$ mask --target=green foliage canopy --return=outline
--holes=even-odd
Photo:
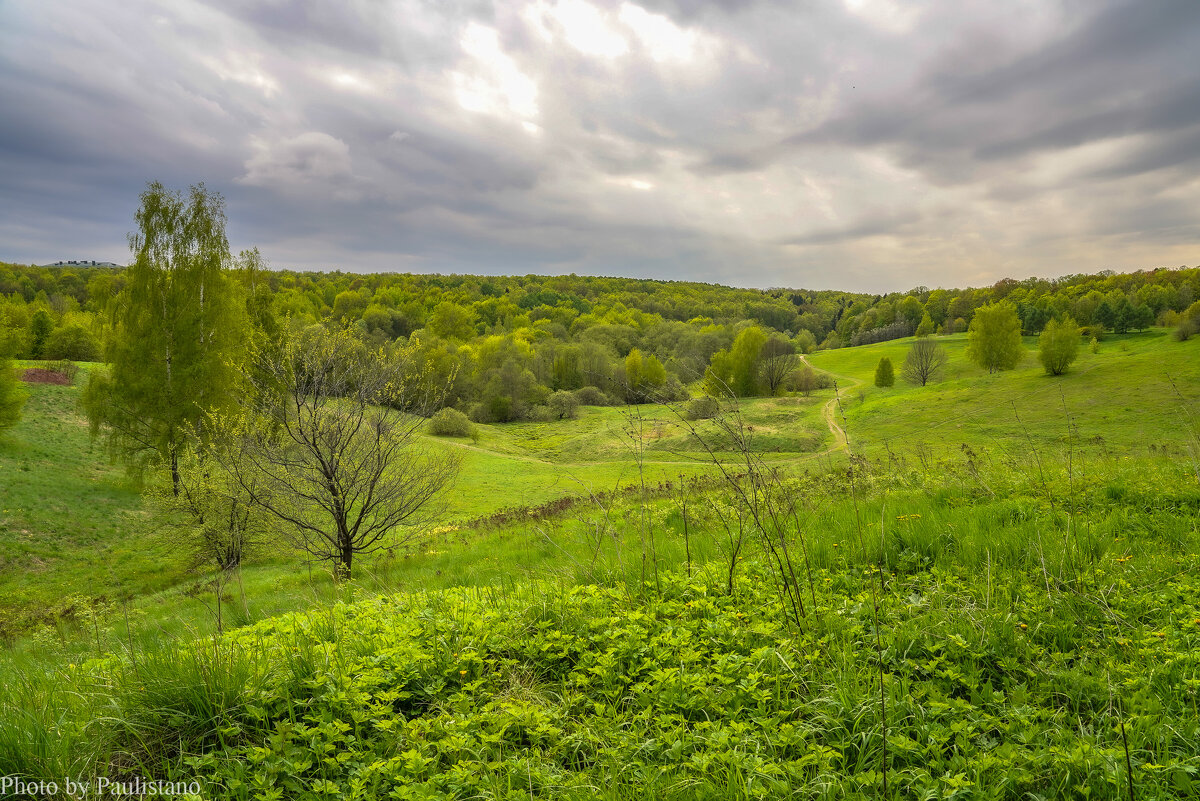
[[[968,330],[968,343],[966,354],[973,362],[990,372],[1012,369],[1020,360],[1024,352],[1021,337],[1021,322],[1013,305],[1007,302],[1000,302],[983,307],[977,310]]]
[[[894,368],[891,359],[885,356],[881,358],[877,366],[874,377],[875,386],[883,388],[894,386],[895,380]]]
[[[1054,376],[1062,375],[1077,358],[1080,344],[1080,329],[1070,317],[1066,317],[1062,321],[1052,320],[1045,326],[1039,338],[1039,349],[1038,356],[1047,373]]]
[[[179,487],[179,461],[193,435],[203,430],[204,415],[228,407],[236,383],[238,358],[248,324],[236,285],[229,275],[230,256],[225,231],[226,220],[223,197],[200,184],[190,188],[186,196],[153,181],[141,195],[141,204],[135,216],[139,230],[128,237],[134,260],[126,276],[126,287],[115,300],[114,331],[108,346],[111,371],[93,370],[82,399],[94,433],[104,433],[113,452],[135,470],[154,462],[168,466],[176,492]]]

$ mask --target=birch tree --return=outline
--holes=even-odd
[[[228,407],[236,384],[238,351],[247,325],[237,286],[228,273],[231,260],[225,230],[226,218],[223,197],[198,183],[184,194],[152,181],[144,191],[135,218],[138,229],[127,237],[133,257],[124,290],[115,298],[112,310],[113,332],[105,350],[108,369],[92,371],[82,399],[94,434],[103,434],[111,451],[137,472],[148,466],[164,466],[170,474],[173,494],[180,493],[179,464],[194,434],[204,440],[204,417]]]

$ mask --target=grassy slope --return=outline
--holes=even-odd
[[[220,651],[220,664],[196,664],[187,652],[157,651],[149,643],[212,632],[211,595],[167,591],[147,598],[98,625],[96,651],[121,654],[130,643],[155,669],[111,663],[62,670],[93,647],[90,627],[42,632],[0,663],[0,772],[84,776],[131,745],[150,775],[197,775],[226,784],[287,775],[297,792],[328,779],[327,790],[350,796],[356,770],[372,771],[372,792],[412,788],[513,797],[533,785],[536,794],[623,797],[776,797],[789,787],[809,787],[813,797],[879,797],[879,747],[869,571],[882,532],[888,575],[883,611],[891,716],[892,787],[908,797],[1116,796],[1124,780],[1115,698],[1125,707],[1139,796],[1186,796],[1200,770],[1200,726],[1193,701],[1200,679],[1196,562],[1200,495],[1185,461],[1147,454],[1147,438],[1181,449],[1186,438],[1177,404],[1151,382],[1168,369],[1192,405],[1199,387],[1194,346],[1145,335],[1107,343],[1062,379],[1045,379],[1036,366],[986,377],[961,358],[962,338],[951,338],[951,376],[937,387],[876,390],[868,384],[880,352],[902,357],[905,343],[817,354],[812,363],[866,383],[863,402],[849,401],[851,441],[861,444],[899,427],[895,442],[963,441],[1027,452],[1003,437],[1023,435],[1008,416],[1013,401],[1040,441],[1056,445],[1060,386],[1080,427],[1094,427],[1119,459],[1090,454],[1087,471],[1067,470],[1061,448],[1047,447],[1048,486],[1024,463],[999,458],[968,467],[943,452],[928,471],[902,468],[864,479],[857,500],[835,483],[798,483],[820,614],[802,636],[781,626],[767,577],[748,582],[733,599],[722,598],[724,547],[721,499],[692,506],[690,545],[682,542],[682,517],[670,502],[519,522],[494,531],[445,531],[423,551],[375,563],[344,594],[415,589],[380,616],[373,602],[282,620],[233,636],[245,650]],[[623,469],[615,454],[617,411],[591,410],[580,423],[487,428],[464,473],[465,494],[480,473],[493,482],[456,501],[465,510],[560,487],[568,464],[607,478]],[[71,391],[38,387],[39,423],[0,449],[11,464],[42,447],[40,488],[22,485],[23,515],[67,472],[101,471],[106,492],[124,492],[124,506],[95,516],[96,526],[135,507],[118,474],[82,451],[87,438],[70,408]],[[334,590],[282,561],[245,572],[249,612],[227,587],[227,625],[326,604]],[[638,595],[644,553],[665,570],[682,569],[688,550],[698,571],[692,589],[666,577],[669,599]],[[566,585],[599,580],[619,588],[602,605],[574,611],[572,599],[534,583],[549,576]],[[748,404],[755,426],[780,429],[789,404],[766,401]],[[350,754],[346,763],[312,763],[313,743]],[[425,656],[400,676],[384,664],[414,649]],[[602,656],[645,643],[633,662],[605,667]],[[394,692],[416,693],[425,701],[396,715]],[[811,421],[828,396],[796,405]],[[180,761],[171,749],[183,740],[197,761]],[[52,515],[21,518],[51,532]],[[477,588],[445,596],[427,591],[457,585]],[[352,743],[329,721],[350,721]],[[101,553],[82,543],[81,565]],[[53,528],[64,553],[71,533]],[[301,728],[279,728],[288,717],[301,718]],[[487,617],[512,602],[512,614]],[[714,718],[708,707],[737,713]]]
[[[89,441],[86,425],[76,410],[77,388],[34,384],[21,422],[0,441],[0,615],[17,608],[29,610],[65,607],[77,602],[75,596],[117,598],[159,590],[176,581],[181,567],[164,542],[148,534],[138,522],[140,503],[138,493],[125,479],[121,470],[109,464]]]
[[[81,375],[73,387],[33,384],[22,422],[0,440],[0,631],[23,627],[30,621],[80,610],[96,602],[118,603],[127,598],[151,595],[188,581],[187,566],[147,525],[136,489],[91,441],[77,404]],[[463,468],[454,488],[445,498],[445,519],[450,522],[465,521],[504,509],[538,505],[567,496],[598,494],[640,481],[626,431],[636,413],[649,439],[643,475],[649,484],[700,474],[709,469],[673,413],[658,407],[626,408],[584,408],[578,421],[480,426],[480,441],[424,437],[431,449],[454,449],[463,456]],[[756,446],[772,458],[808,458],[823,442],[816,414],[820,399],[751,400],[746,406],[746,419],[758,428]],[[306,573],[297,576],[289,557],[252,565],[244,578],[259,594],[285,596],[288,601],[265,606],[269,610],[293,608],[309,590]],[[173,593],[166,605],[187,604],[200,619],[206,614],[200,602],[182,600]],[[393,563],[365,560],[365,570],[393,572]],[[447,571],[468,580],[459,567]]]
[[[1016,370],[988,375],[965,358],[966,334],[940,338],[951,358],[944,379],[923,388],[907,385],[900,378],[892,389],[873,387],[873,372],[881,356],[889,355],[899,371],[911,340],[819,353],[809,357],[814,366],[861,383],[862,401],[856,388],[846,393],[847,427],[853,444],[870,449],[886,445],[906,451],[918,446],[955,447],[962,445],[1023,449],[1031,442],[1041,446],[1060,444],[1066,433],[1068,415],[1078,440],[1091,441],[1099,450],[1145,453],[1151,445],[1179,454],[1192,432],[1188,418],[1200,409],[1200,341],[1174,342],[1162,328],[1148,332],[1108,338],[1094,355],[1085,346],[1066,376],[1048,377],[1036,359],[1036,339],[1026,338],[1027,356]]]
[[[1116,460],[1078,482],[1054,467],[1049,477],[1052,494],[1074,498],[1070,514],[1048,504],[1038,479],[1002,470],[978,480],[947,461],[930,481],[895,473],[864,477],[855,501],[837,483],[811,478],[792,489],[804,502],[816,602],[799,629],[788,628],[774,583],[751,546],[732,596],[726,594],[719,508],[697,503],[692,512],[693,578],[685,580],[680,517],[668,502],[652,508],[665,575],[641,587],[635,505],[617,509],[625,556],[605,546],[594,576],[570,572],[587,554],[588,521],[533,521],[413,560],[404,574],[414,591],[272,619],[198,648],[162,643],[161,615],[140,637],[114,625],[100,648],[114,658],[64,668],[67,658],[0,667],[0,772],[35,776],[102,774],[114,760],[157,778],[199,779],[213,798],[259,798],[258,783],[283,788],[285,797],[528,797],[585,798],[912,798],[1118,797],[1126,781],[1119,725],[1126,721],[1139,797],[1186,797],[1200,768],[1200,724],[1194,701],[1200,682],[1200,604],[1196,586],[1200,490],[1180,466]],[[880,610],[888,688],[890,795],[881,796],[881,749],[873,610],[879,525],[888,572]],[[463,562],[510,577],[502,587],[428,592],[447,585],[441,571]],[[609,587],[563,588],[598,578]],[[858,520],[872,521],[864,542]]]

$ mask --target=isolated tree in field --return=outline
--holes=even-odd
[[[760,351],[759,381],[765,390],[773,397],[783,386],[789,375],[799,367],[801,361],[795,350],[795,346],[788,340],[774,335],[764,343]]]
[[[894,386],[895,380],[894,368],[890,358],[885,356],[880,359],[875,372],[874,380],[875,386],[883,388]]]
[[[1014,306],[1006,301],[977,308],[968,331],[967,357],[990,373],[1014,368],[1024,354],[1021,338],[1021,323]]]
[[[0,357],[0,433],[15,425],[20,419],[22,410],[26,399],[26,394],[10,359]]]
[[[806,365],[794,373],[789,380],[791,387],[797,391],[801,392],[805,397],[809,396],[814,390],[824,388],[825,384],[822,379],[811,366]]]
[[[92,370],[82,400],[94,434],[105,433],[111,450],[135,470],[153,462],[169,468],[174,493],[180,492],[179,462],[194,434],[202,431],[205,414],[224,410],[231,401],[237,377],[236,363],[246,331],[245,312],[227,269],[230,263],[223,198],[200,184],[190,188],[186,196],[154,182],[143,192],[136,218],[139,230],[128,237],[134,260],[127,273],[125,290],[116,298],[113,334],[106,353],[112,370]]]
[[[901,368],[902,377],[909,383],[919,386],[924,386],[940,377],[948,361],[948,356],[944,347],[934,340],[929,338],[922,338],[914,341]]]
[[[349,333],[312,328],[298,334],[283,347],[282,358],[261,364],[247,375],[252,386],[239,425],[241,436],[239,456],[225,465],[253,500],[277,520],[297,547],[316,558],[331,562],[338,577],[351,577],[354,556],[413,539],[435,511],[434,500],[458,473],[459,457],[447,451],[428,452],[420,447],[418,434],[427,414],[440,405],[442,388],[434,385],[415,362],[420,346],[410,344],[393,352],[365,351]]]
[[[1054,376],[1062,375],[1077,358],[1080,344],[1080,329],[1069,316],[1060,321],[1052,320],[1045,326],[1039,338],[1039,351],[1038,356],[1047,373]]]

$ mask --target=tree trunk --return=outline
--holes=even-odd
[[[175,497],[179,497],[181,479],[179,467],[178,450],[173,444],[169,450],[170,466],[172,481],[173,493]]]
[[[352,544],[347,540],[342,543],[338,564],[335,566],[336,574],[336,578],[340,580],[350,580],[352,573],[352,562],[355,551]]]

